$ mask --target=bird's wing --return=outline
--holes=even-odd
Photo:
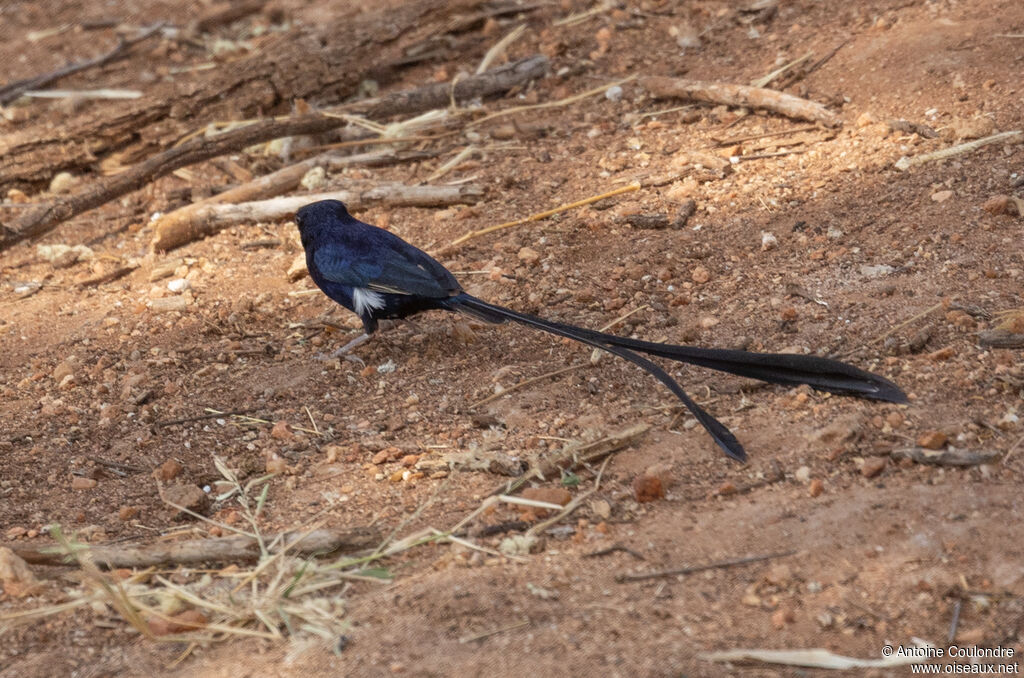
[[[350,248],[328,243],[318,247],[313,257],[315,266],[326,279],[343,285],[394,294],[420,296],[434,298],[445,298],[460,290],[456,281],[445,268],[425,255],[419,258],[420,251],[407,245],[411,253],[391,248],[374,252],[372,258],[353,252]]]

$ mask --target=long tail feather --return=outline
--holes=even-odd
[[[816,389],[839,394],[897,403],[907,402],[907,397],[896,384],[878,375],[865,371],[843,362],[815,356],[790,354],[757,353],[735,350],[704,348],[658,343],[631,339],[545,320],[490,304],[469,295],[463,294],[453,298],[469,309],[478,309],[476,314],[490,316],[482,318],[494,322],[489,317],[498,316],[532,324],[539,320],[546,328],[570,329],[578,336],[601,343],[776,384],[787,385],[807,384]]]
[[[596,347],[618,356],[642,368],[660,381],[680,399],[728,456],[742,462],[747,460],[745,449],[727,428],[690,398],[674,379],[657,364],[625,348],[589,336],[575,327],[549,321],[527,314],[523,314],[498,306],[489,304],[467,294],[462,294],[450,299],[446,307],[466,312],[475,317],[491,322],[511,320],[534,327]]]

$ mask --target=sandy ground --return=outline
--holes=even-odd
[[[819,648],[866,659],[919,638],[947,648],[955,611],[957,645],[1022,649],[1024,550],[1021,540],[1021,350],[983,348],[977,336],[1022,307],[1022,217],[992,207],[997,196],[1023,194],[1024,144],[1007,142],[902,172],[895,161],[1024,125],[1024,6],[1014,0],[818,3],[792,0],[767,11],[727,2],[639,2],[557,26],[556,21],[590,6],[566,1],[471,26],[474,48],[447,52],[402,71],[396,90],[473,71],[486,49],[520,22],[529,27],[507,56],[549,55],[552,75],[488,109],[557,100],[636,73],[746,84],[807,53],[835,56],[786,91],[830,105],[844,124],[831,132],[769,113],[652,99],[630,81],[617,101],[603,96],[499,119],[421,147],[441,154],[419,164],[328,173],[330,188],[356,181],[422,181],[471,142],[481,149],[439,180],[481,183],[487,197],[472,207],[368,209],[358,215],[428,249],[465,233],[641,181],[643,189],[476,240],[442,259],[473,294],[508,306],[595,328],[629,314],[613,331],[655,341],[835,355],[897,381],[910,395],[909,405],[889,405],[753,384],[738,378],[672,367],[681,383],[734,431],[752,455],[749,465],[731,463],[657,382],[630,366],[526,329],[482,326],[433,313],[388,329],[357,351],[368,367],[313,358],[357,334],[357,319],[285,273],[300,250],[294,223],[244,224],[167,254],[149,254],[149,215],[179,206],[190,189],[233,182],[223,164],[203,163],[0,254],[0,539],[5,546],[51,545],[48,524],[93,544],[218,536],[220,528],[182,517],[161,501],[152,471],[174,461],[163,484],[206,487],[222,479],[212,462],[216,454],[245,480],[274,469],[259,527],[268,534],[318,520],[334,528],[369,526],[396,537],[459,523],[506,477],[488,471],[418,472],[450,454],[509,455],[528,464],[642,423],[650,432],[610,458],[598,489],[524,557],[494,554],[523,515],[504,505],[475,519],[469,537],[488,552],[431,542],[379,562],[389,579],[350,581],[328,591],[345,638],[181,643],[143,640],[112,607],[84,607],[22,623],[0,620],[0,676],[224,675],[455,675],[747,676],[808,675],[810,669],[710,662],[701,653],[739,648]],[[101,16],[59,3],[12,2],[0,8],[0,78],[19,79],[110,48],[113,32],[74,30],[30,41],[30,33]],[[150,87],[151,74],[208,62],[205,51],[159,39],[130,59],[59,82],[66,88]],[[0,616],[61,604],[90,589],[76,568],[32,567],[42,586],[21,597],[7,582],[0,591]],[[216,30],[222,40],[242,40],[260,25],[308,26],[353,11],[343,4],[286,2]],[[123,105],[99,101],[77,107],[36,100],[0,122],[0,141]],[[988,463],[957,469],[898,460],[891,452],[923,443],[952,450],[1000,453]],[[133,23],[189,21],[177,3],[138,2],[107,9]],[[770,560],[633,582],[618,576],[780,553]],[[688,199],[697,209],[683,227],[636,228],[629,216],[676,213]],[[89,244],[93,256],[61,268],[40,255],[38,245]],[[152,302],[174,297],[167,281],[188,279],[185,309],[158,314]],[[495,391],[572,364],[579,367],[472,408]],[[83,289],[76,284],[128,261],[140,265],[124,278]],[[283,166],[281,158],[236,154],[234,163],[257,174]],[[48,185],[2,185],[7,201],[45,199]],[[655,502],[638,502],[634,481],[656,475],[667,489]],[[599,466],[590,465],[565,487],[571,497],[594,489]],[[240,520],[229,499],[205,510],[220,522]],[[170,424],[207,413],[242,411],[260,421],[221,416]],[[175,582],[197,586],[198,573],[177,572]],[[909,675],[903,667],[867,670],[872,675]],[[564,483],[551,478],[530,484],[556,490]],[[171,259],[171,278],[153,275]]]

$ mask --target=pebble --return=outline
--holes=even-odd
[[[615,85],[608,88],[605,92],[605,98],[610,101],[616,102],[620,101],[623,97],[623,88],[619,85]]]
[[[707,268],[701,265],[697,265],[691,272],[691,278],[695,283],[702,284],[707,283],[711,278],[711,273]]]
[[[805,483],[809,482],[810,478],[810,468],[807,466],[802,466],[798,468],[794,475],[795,478],[798,482]]]
[[[775,249],[778,245],[778,241],[775,235],[766,231],[762,231],[761,236],[761,251],[769,251]]]
[[[808,489],[808,493],[812,498],[820,496],[823,492],[824,488],[823,482],[820,478],[815,478],[811,480]]]
[[[942,190],[931,194],[931,200],[937,203],[942,203],[948,200],[953,197],[953,192],[950,190]]]
[[[267,459],[265,463],[265,471],[268,473],[281,474],[285,473],[288,469],[286,460],[278,455],[274,454]]]
[[[567,505],[571,500],[572,496],[570,492],[564,488],[557,488],[538,487],[534,488],[527,488],[520,494],[523,498],[541,502],[563,506]],[[544,518],[549,514],[548,510],[543,508],[526,506],[520,506],[519,509],[524,520],[532,520]]]
[[[524,534],[508,537],[502,540],[499,545],[498,550],[502,553],[509,555],[524,555],[541,552],[544,548],[544,540],[533,535]]]
[[[78,366],[76,359],[70,357],[56,366],[52,374],[52,377],[55,382],[60,383],[68,376],[73,376]]]
[[[326,187],[327,182],[326,177],[326,172],[323,167],[317,166],[307,171],[300,181],[301,186],[307,190],[312,191],[320,190]]]
[[[189,280],[182,278],[178,278],[167,282],[167,289],[173,293],[180,294],[191,287]]]
[[[53,177],[49,186],[50,193],[59,194],[68,193],[75,185],[78,181],[78,178],[68,172],[60,172]]]
[[[883,457],[869,457],[861,464],[860,473],[866,478],[873,478],[879,475],[885,468],[887,464],[887,458]]]
[[[289,282],[295,282],[309,275],[306,262],[306,257],[304,253],[300,253],[295,257],[287,271],[286,276]]]
[[[731,481],[726,481],[720,485],[716,492],[717,495],[722,496],[728,496],[736,494],[738,490],[737,486]]]
[[[77,476],[72,479],[71,486],[73,490],[87,490],[95,488],[98,484],[95,479],[81,476]]]
[[[275,423],[270,433],[272,438],[280,440],[291,440],[294,438],[294,434],[290,425],[287,421],[281,420]]]
[[[795,623],[795,614],[791,609],[784,607],[775,611],[772,615],[772,624],[775,629],[783,629],[787,624]]]
[[[1016,207],[1009,195],[994,195],[984,202],[981,209],[993,215],[1012,214],[1016,212]]]
[[[167,481],[172,480],[180,475],[183,470],[182,464],[173,459],[168,459],[153,471],[153,477],[158,480]]]
[[[924,433],[917,438],[917,445],[926,449],[937,450],[943,448],[946,444],[949,438],[944,433],[937,431],[930,431]]]
[[[210,500],[208,496],[202,489],[195,485],[177,484],[165,488],[164,493],[164,499],[171,503],[185,508],[196,513],[205,514],[210,504]],[[176,517],[184,517],[186,514],[177,511]]]
[[[33,593],[38,585],[38,581],[27,563],[10,549],[5,547],[0,547],[0,583],[5,594],[14,597],[22,597]]]
[[[996,126],[993,120],[987,117],[980,116],[971,119],[963,120],[954,120],[951,126],[958,139],[975,139],[991,135],[996,132]]]
[[[955,356],[956,352],[953,347],[945,347],[945,348],[937,350],[927,355],[928,359],[934,362],[939,362],[947,360]]]
[[[139,508],[134,506],[125,505],[120,507],[118,514],[118,518],[122,521],[126,522],[136,517],[140,513]]]
[[[519,250],[517,255],[519,260],[528,265],[534,265],[540,260],[540,253],[529,247],[524,246]]]

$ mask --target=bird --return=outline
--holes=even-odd
[[[430,255],[387,230],[356,220],[340,200],[322,200],[300,207],[295,216],[310,277],[326,296],[356,314],[362,322],[364,333],[329,356],[347,355],[377,330],[379,319],[402,319],[429,310],[457,312],[491,324],[515,322],[609,352],[645,370],[667,387],[687,408],[729,458],[745,463],[746,451],[731,431],[696,403],[662,367],[639,353],[786,386],[809,385],[816,390],[892,403],[907,402],[906,394],[890,380],[841,361],[810,355],[764,353],[659,343],[623,337],[554,321],[493,304],[465,292],[452,273]]]

